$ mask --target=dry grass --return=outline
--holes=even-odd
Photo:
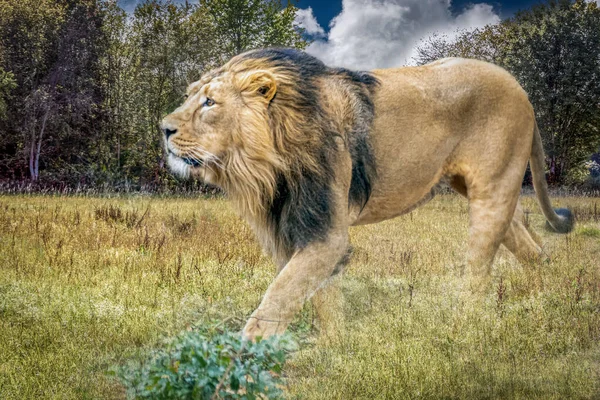
[[[567,236],[546,233],[534,199],[524,199],[532,228],[539,233],[553,261],[548,264],[518,265],[509,253],[502,251],[495,264],[494,283],[482,298],[472,299],[459,298],[460,272],[466,247],[467,203],[454,196],[443,196],[411,214],[382,224],[351,229],[356,254],[339,285],[346,297],[345,316],[348,331],[331,341],[317,340],[314,311],[307,305],[291,327],[304,344],[286,366],[289,397],[302,399],[449,398],[599,398],[600,390],[600,200],[591,198],[563,198],[557,202],[574,208],[580,219],[576,231]],[[256,305],[271,279],[275,268],[261,252],[249,229],[233,214],[225,200],[160,199],[147,197],[103,198],[33,196],[0,196],[0,399],[75,398],[123,398],[122,388],[105,374],[110,366],[137,359],[143,350],[160,345],[161,340],[191,325],[226,317],[233,328],[238,328]]]

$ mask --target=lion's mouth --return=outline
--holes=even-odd
[[[196,159],[194,158],[184,157],[180,157],[184,163],[185,162],[188,166],[189,165],[193,167],[200,167],[204,164],[203,160]]]
[[[200,167],[204,165],[204,160],[203,160],[199,158],[194,158],[181,155],[178,154],[169,148],[168,149],[168,154],[182,161],[186,164],[192,167]]]

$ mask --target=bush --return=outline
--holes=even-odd
[[[120,379],[126,388],[129,398],[144,399],[278,399],[283,398],[281,371],[288,353],[294,349],[294,345],[289,336],[272,337],[268,339],[251,342],[244,341],[239,333],[222,332],[214,328],[206,328],[202,330],[182,333],[170,342],[166,349],[157,350],[145,363],[121,367],[113,371]]]

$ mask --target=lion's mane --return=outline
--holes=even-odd
[[[242,76],[247,72],[261,70],[270,72],[277,82],[276,93],[267,110],[267,114],[256,113],[256,122],[245,126],[238,139],[244,141],[243,150],[228,157],[226,188],[242,213],[259,229],[266,229],[278,252],[283,251],[288,258],[295,249],[305,247],[309,242],[325,238],[332,223],[333,198],[331,192],[333,170],[339,151],[334,138],[342,137],[352,158],[352,176],[349,203],[362,208],[369,198],[373,181],[376,177],[375,160],[369,141],[369,132],[374,116],[373,94],[378,85],[377,79],[369,73],[327,67],[319,60],[303,52],[290,49],[267,49],[248,52],[235,57],[214,74],[230,73]],[[351,125],[347,132],[340,132],[334,123],[335,116],[330,115],[322,92],[326,79],[336,79],[343,84],[352,110]],[[246,129],[269,129],[273,145],[248,141]]]

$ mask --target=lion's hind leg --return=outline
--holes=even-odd
[[[485,290],[490,280],[493,260],[503,239],[508,231],[514,208],[513,204],[501,200],[504,196],[493,196],[496,192],[495,185],[476,185],[473,178],[469,179],[462,175],[454,175],[449,178],[450,186],[458,193],[469,200],[469,235],[467,259],[467,275],[468,283],[472,292],[479,292]],[[519,195],[515,194],[515,198]]]
[[[525,225],[524,213],[519,202],[518,202],[512,219],[507,229],[504,239],[502,243],[521,263],[526,264],[533,261],[544,260],[549,259],[543,251],[539,244],[534,239]],[[451,187],[462,196],[467,197],[467,188],[464,178],[460,176],[453,176],[450,180]]]
[[[483,292],[489,285],[493,260],[510,224],[512,212],[511,203],[503,204],[491,198],[470,199],[470,221],[467,260],[467,270],[470,287],[472,292]]]
[[[512,220],[504,238],[503,245],[514,254],[521,263],[526,264],[540,260],[547,260],[548,258],[540,246],[531,235],[524,223],[524,214],[520,205],[518,203]]]
[[[487,288],[491,275],[491,265],[501,243],[505,243],[509,249],[518,249],[516,236],[521,233],[520,228],[516,222],[511,220],[517,202],[502,201],[508,195],[508,200],[512,197],[517,198],[518,194],[513,194],[509,190],[507,194],[497,192],[496,185],[475,185],[472,180],[467,180],[463,175],[455,175],[449,178],[450,186],[457,192],[469,200],[470,221],[469,230],[469,239],[467,261],[467,271],[470,286],[472,291],[479,292]]]
[[[467,271],[471,292],[479,293],[487,289],[490,283],[492,263],[500,245],[505,242],[521,255],[522,247],[512,245],[511,239],[523,236],[525,231],[520,231],[521,226],[513,222],[520,192],[521,182],[525,166],[515,162],[501,167],[495,171],[488,169],[472,169],[477,172],[464,175],[466,192],[469,202],[469,212],[470,216],[467,261]],[[455,181],[452,186],[458,191],[464,193],[464,188]]]

